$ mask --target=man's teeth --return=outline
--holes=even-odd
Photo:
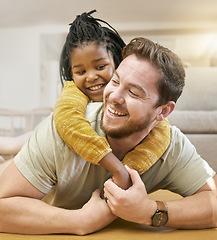
[[[95,86],[88,88],[93,91],[95,90],[99,90],[98,89],[102,88],[103,85],[97,85],[99,86]]]
[[[110,112],[119,116],[124,116],[125,114],[114,110],[109,107],[110,108],[108,108]]]

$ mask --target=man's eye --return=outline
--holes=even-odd
[[[112,84],[117,84],[115,85],[119,84],[118,80],[117,80],[114,78],[113,78],[110,80],[114,83]]]
[[[129,90],[130,94],[134,96],[134,97],[138,97],[138,94],[131,90]]]

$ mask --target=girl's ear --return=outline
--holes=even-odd
[[[171,112],[172,114],[173,109],[174,111],[175,106],[175,102],[174,101],[170,101],[166,104],[159,107],[161,107],[161,111],[160,112],[157,116],[156,119],[157,121],[161,121],[167,117]]]

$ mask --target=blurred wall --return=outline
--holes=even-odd
[[[39,57],[40,53],[39,34],[35,29],[17,28],[13,29],[0,29],[0,81],[1,85],[0,90],[0,108],[16,108],[18,109],[33,108],[39,105],[40,80]]]
[[[1,85],[0,90],[0,108],[17,109],[25,110],[44,107],[52,107],[61,89],[59,77],[59,59],[61,50],[68,30],[68,26],[56,26],[36,26],[29,28],[20,28],[0,29],[0,81]],[[169,48],[179,55],[186,66],[212,67],[217,65],[217,33],[196,31],[197,32],[181,31],[174,29],[169,31],[157,29],[149,30],[140,28],[140,30],[130,29],[126,30],[117,24],[113,26],[115,27],[127,43],[134,37],[139,36],[150,37],[153,41],[158,42],[164,46]]]

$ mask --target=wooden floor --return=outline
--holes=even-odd
[[[77,239],[86,240],[147,240],[191,240],[207,240],[205,239],[213,240],[217,240],[217,229],[195,230],[180,230],[165,228],[157,228],[145,227],[138,224],[130,223],[120,219],[116,219],[111,225],[100,231],[86,236],[64,235],[28,235],[10,234],[6,234],[0,233],[0,240],[44,240],[79,240]]]

